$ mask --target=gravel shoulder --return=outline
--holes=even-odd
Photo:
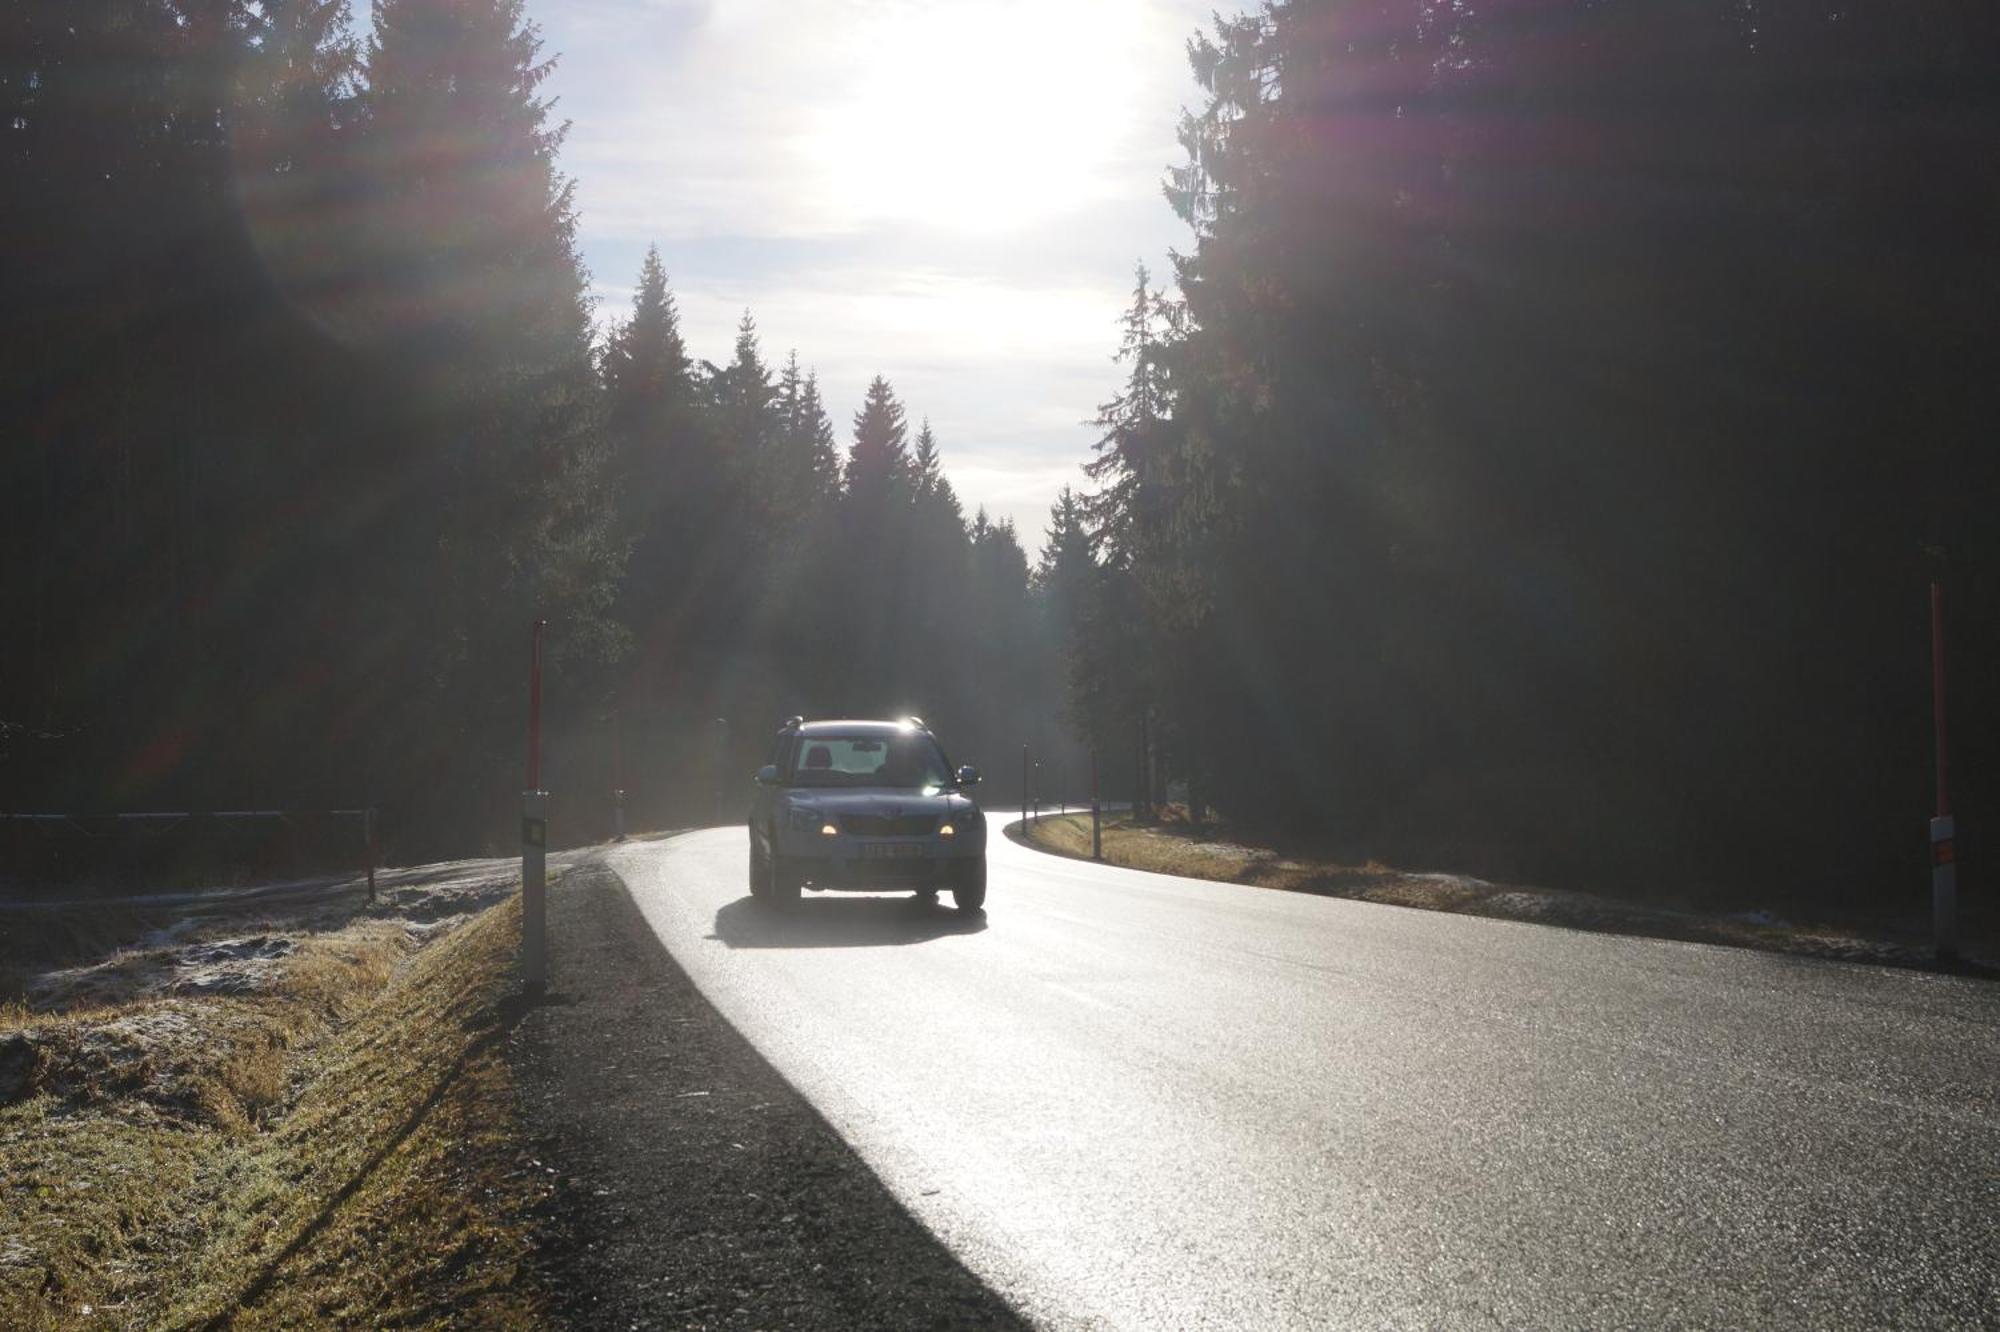
[[[572,1326],[634,1328],[1001,1328],[1024,1324],[903,1208],[830,1126],[705,1000],[653,935],[613,870],[593,862],[574,870],[550,893],[551,983],[547,1001],[526,1015],[507,1042],[528,1139],[553,1186],[542,1265],[558,1311]]]

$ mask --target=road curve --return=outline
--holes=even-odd
[[[1989,982],[1580,932],[1144,874],[1044,856],[1001,838],[994,816],[988,914],[970,917],[901,897],[812,896],[782,917],[747,899],[743,830],[721,828],[618,849],[608,858],[651,926],[712,1002],[812,1101],[919,1217],[1030,1318],[1048,1327],[1969,1326],[2000,1318],[2000,987]]]

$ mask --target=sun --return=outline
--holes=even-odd
[[[1128,36],[1143,19],[1139,0],[941,0],[937,3],[881,6],[828,51],[828,64],[842,91],[818,110],[798,145],[813,167],[829,218],[849,224],[901,222],[975,232],[1004,232],[1051,219],[1126,184],[1108,181],[1134,122],[1138,52]]]

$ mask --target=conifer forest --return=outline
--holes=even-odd
[[[1185,227],[1169,271],[1133,271],[1124,318],[1104,327],[1107,395],[1043,531],[1016,531],[946,479],[954,445],[884,365],[859,402],[827,401],[810,347],[770,346],[747,310],[731,347],[689,345],[663,240],[616,309],[595,308],[544,43],[520,0],[0,0],[0,810],[380,806],[396,855],[435,856],[508,846],[520,787],[530,622],[546,620],[548,775],[569,839],[603,836],[613,785],[643,827],[738,820],[770,733],[786,715],[923,715],[1000,808],[1018,797],[1023,745],[1043,764],[1043,796],[1081,797],[1094,753],[1105,795],[1422,869],[1725,903],[1754,890],[1853,913],[1920,904],[1933,796],[1931,584],[1943,588],[1953,791],[1969,894],[2000,849],[2000,244],[2000,7],[1977,0],[1275,0],[1188,34],[1195,86],[1157,202]]]

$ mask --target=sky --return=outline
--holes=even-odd
[[[966,508],[1014,520],[1032,557],[1041,544],[1050,504],[1063,484],[1079,485],[1095,432],[1085,423],[1120,384],[1116,325],[1142,260],[1164,284],[1169,251],[1192,243],[1159,190],[1167,168],[1182,159],[1174,134],[1181,109],[1197,102],[1184,44],[1217,6],[1213,0],[529,0],[555,68],[544,90],[570,125],[561,166],[576,181],[582,253],[592,274],[601,325],[625,318],[646,245],[658,243],[693,356],[725,363],[744,310],[755,317],[766,361],[776,367],[791,348],[815,370],[844,444],[870,377],[887,375],[916,425],[927,415],[937,432],[946,471]]]

